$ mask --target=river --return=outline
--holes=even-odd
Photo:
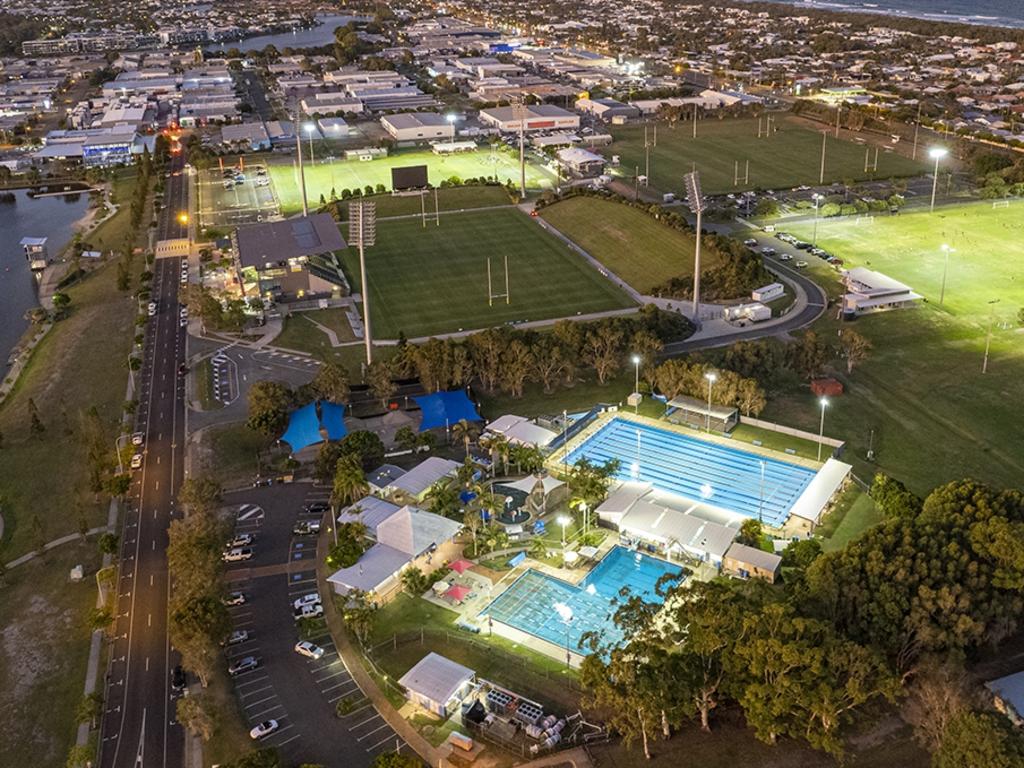
[[[207,49],[213,53],[222,52],[232,48],[237,48],[241,51],[251,51],[260,50],[269,45],[273,45],[280,51],[286,47],[295,48],[308,48],[321,47],[332,43],[334,39],[334,30],[347,24],[351,21],[363,19],[363,17],[347,15],[326,15],[316,17],[321,23],[315,27],[289,32],[252,37],[237,41],[229,41]]]
[[[88,194],[31,199],[26,190],[15,190],[13,202],[0,202],[0,272],[0,371],[7,371],[7,358],[30,323],[24,319],[25,312],[38,305],[37,281],[33,275],[19,243],[23,237],[47,237],[50,256],[58,255],[75,234],[75,224],[88,211]]]

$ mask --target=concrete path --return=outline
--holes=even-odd
[[[48,542],[44,544],[43,551],[48,551],[64,544],[76,541],[80,541],[83,537],[78,533],[71,533]],[[19,557],[5,564],[6,568],[13,568],[32,560],[42,553],[33,551]],[[112,530],[111,526],[107,525],[89,529],[86,534],[86,537],[107,532]]]

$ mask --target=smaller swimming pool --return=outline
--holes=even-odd
[[[620,644],[623,638],[621,630],[614,624],[612,617],[616,608],[615,599],[622,603],[621,590],[626,587],[631,595],[643,597],[651,602],[660,602],[654,587],[665,574],[680,575],[682,568],[667,561],[615,546],[579,584],[575,585],[532,569],[528,570],[480,613],[485,616],[564,648],[568,637],[568,646],[573,652],[587,654],[589,649],[580,647],[580,639],[587,632],[599,633],[602,643]]]

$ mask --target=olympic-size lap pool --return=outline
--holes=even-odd
[[[614,418],[572,450],[567,460],[570,465],[584,458],[599,464],[614,458],[620,461],[617,479],[650,482],[655,488],[750,517],[758,517],[772,525],[781,525],[788,517],[790,509],[814,478],[816,472],[809,468],[722,445],[711,441],[621,418]]]
[[[564,648],[566,644],[568,628],[568,647],[575,653],[588,654],[589,648],[580,648],[580,638],[587,632],[599,633],[601,644],[622,642],[622,632],[611,619],[615,609],[612,603],[624,586],[632,595],[643,596],[650,601],[659,601],[654,587],[664,574],[680,575],[681,568],[669,562],[615,546],[577,586],[534,570],[528,570],[480,613],[492,619]]]

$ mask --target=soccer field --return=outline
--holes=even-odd
[[[631,307],[634,302],[569,248],[517,209],[458,213],[441,217],[441,225],[424,227],[415,219],[379,223],[376,245],[366,250],[372,329],[375,338],[397,338],[401,332],[410,338],[464,330],[480,329],[513,321],[533,321]],[[503,297],[488,306],[487,257],[491,260],[494,293],[504,293],[504,257],[508,256],[510,304]],[[345,269],[354,290],[360,290],[358,252],[351,247],[342,254]]]
[[[640,293],[648,294],[674,276],[693,276],[694,238],[663,224],[643,212],[616,202],[581,196],[567,199],[544,208],[540,215],[553,226],[580,246]],[[717,264],[717,257],[709,250],[703,260],[705,269]]]
[[[382,184],[390,191],[392,167],[428,165],[428,181],[435,186],[454,176],[462,179],[497,176],[501,182],[511,181],[518,186],[519,179],[518,155],[486,149],[441,156],[428,151],[397,152],[388,156],[367,161],[343,160],[305,165],[305,176],[309,205],[316,205],[321,195],[328,199],[333,188],[340,197],[342,190]],[[302,209],[297,170],[291,163],[270,165],[270,175],[283,214],[288,215]],[[556,180],[554,175],[528,160],[526,166],[526,180],[528,189],[539,189],[553,187]]]
[[[705,193],[717,194],[746,189],[784,189],[806,184],[817,184],[819,180],[822,139],[821,133],[807,128],[795,120],[779,116],[776,131],[770,138],[757,138],[758,119],[707,119],[698,122],[698,138],[693,140],[691,124],[680,121],[673,130],[664,122],[658,122],[657,146],[650,149],[650,183],[660,191],[683,192],[683,176],[691,171],[694,163],[700,173]],[[865,173],[865,146],[836,138],[830,134],[826,142],[826,184],[847,179],[862,180],[914,175],[924,171],[923,165],[893,152],[879,151],[877,172]],[[606,157],[618,154],[622,172],[631,178],[636,168],[643,175],[645,168],[644,125],[634,125],[612,129],[615,142],[601,150]],[[734,184],[735,161],[739,161],[740,184]],[[750,160],[749,182],[744,183],[745,162]],[[649,128],[648,138],[653,141],[653,130]],[[874,148],[870,150],[873,163]]]
[[[1024,201],[1012,201],[1007,208],[993,208],[991,201],[937,208],[934,214],[926,211],[875,216],[872,223],[858,222],[858,216],[818,220],[818,245],[844,259],[850,266],[864,266],[884,273],[906,284],[936,305],[939,301],[946,258],[941,246],[947,243],[952,249],[949,258],[943,307],[958,316],[985,315],[991,309],[988,302],[998,299],[1004,312],[1015,312],[1024,302]],[[809,241],[813,235],[813,222],[783,228]]]

